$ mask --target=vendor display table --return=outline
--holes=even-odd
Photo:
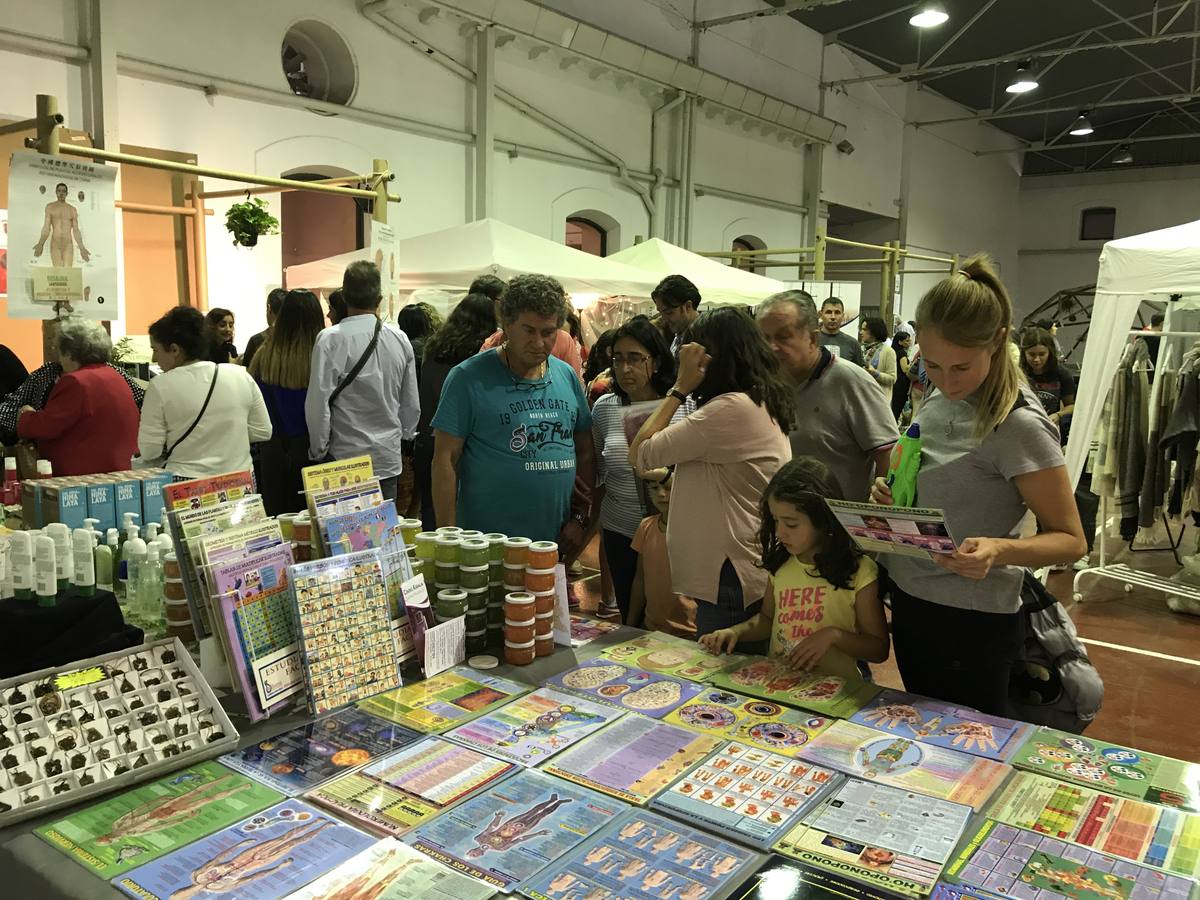
[[[60,808],[43,818],[27,820],[0,832],[0,897],[45,900],[115,900],[126,897],[105,881],[93,875],[33,834],[34,828],[69,816],[80,807]],[[538,687],[547,679],[597,655],[607,646],[623,642],[643,632],[637,629],[622,627],[579,648],[557,647],[552,655],[540,658],[528,666],[502,665],[490,671]],[[238,707],[241,699],[235,696],[222,700],[240,733],[239,746],[247,746],[279,733],[308,723],[314,718],[304,713],[279,715],[251,725]],[[405,671],[405,683],[418,679],[420,673]]]

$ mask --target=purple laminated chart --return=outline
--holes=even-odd
[[[1088,900],[1187,900],[1196,884],[1192,880],[1152,869],[1067,843],[1057,839],[989,820],[984,821],[945,871],[943,880],[995,898],[1022,898],[1026,900],[1059,900],[1063,897]]]

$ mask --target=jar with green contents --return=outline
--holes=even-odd
[[[460,551],[461,539],[456,535],[438,535],[435,546],[435,558],[438,563],[449,564],[458,564],[460,560]]]
[[[414,540],[416,549],[416,557],[422,559],[434,559],[436,552],[436,543],[439,536],[437,532],[426,532],[417,533]]]
[[[478,540],[483,538],[483,532],[476,530],[461,530],[458,535],[462,540]]]
[[[486,629],[486,615],[485,611],[473,612],[469,609],[466,613],[466,629],[468,632],[475,631],[484,632]]]
[[[466,614],[467,595],[465,591],[460,589],[442,589],[437,595],[434,608],[439,622],[447,621]]]
[[[487,566],[488,560],[489,544],[481,539],[464,539],[460,545],[459,552],[459,562],[465,566]]]
[[[436,583],[459,586],[461,582],[459,565],[455,563],[445,563],[438,561],[435,565]]]
[[[489,603],[503,603],[505,595],[512,590],[501,581],[491,581],[488,586],[489,590]]]
[[[480,630],[472,631],[468,630],[466,634],[466,650],[468,654],[483,653],[487,648],[487,633],[486,628]]]
[[[489,603],[486,608],[486,621],[489,626],[494,625],[499,626],[503,624],[505,617],[503,603],[495,604]]]
[[[486,563],[482,565],[463,565],[459,567],[459,583],[461,587],[468,589],[487,589],[489,573]]]
[[[507,539],[506,535],[498,533],[487,533],[482,537],[489,544],[489,561],[493,563],[501,563],[504,557],[504,544]]]
[[[465,588],[467,595],[467,602],[469,610],[483,611],[488,603],[489,591],[485,588]]]

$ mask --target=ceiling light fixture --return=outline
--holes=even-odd
[[[939,2],[927,2],[921,4],[918,10],[909,20],[910,25],[920,28],[929,28],[939,26],[945,23],[949,17],[943,4]]]
[[[1069,134],[1073,136],[1086,136],[1093,133],[1094,129],[1087,116],[1086,112],[1081,112],[1071,127]]]
[[[1134,163],[1134,158],[1129,144],[1119,146],[1111,161],[1112,165],[1128,165]]]
[[[1023,94],[1036,89],[1040,85],[1033,69],[1032,62],[1028,60],[1018,63],[1018,67],[1012,79],[1006,88],[1006,92],[1012,94]]]

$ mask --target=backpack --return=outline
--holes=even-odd
[[[1014,718],[1074,733],[1081,733],[1094,719],[1102,705],[1104,686],[1101,676],[1093,666],[1070,618],[1057,600],[1031,572],[1026,570],[1023,576],[1021,598],[1025,629],[1023,657],[1014,664],[1010,685],[1010,708]]]

